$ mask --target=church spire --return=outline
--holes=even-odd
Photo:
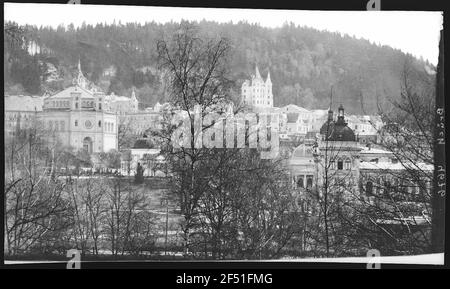
[[[136,95],[135,92],[135,88],[133,85],[132,90],[131,98],[133,101],[137,101]]]
[[[270,71],[269,69],[266,81],[266,84],[272,84],[270,75]]]
[[[77,85],[83,88],[87,89],[88,87],[88,80],[86,78],[83,74],[81,68],[81,60],[79,57],[78,66],[78,71],[76,79],[76,85]]]
[[[255,78],[257,79],[261,79],[261,76],[257,65],[256,64],[255,71]]]

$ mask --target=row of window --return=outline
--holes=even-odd
[[[94,101],[82,101],[82,107],[94,107]]]
[[[49,120],[48,123],[48,127],[50,130],[61,131],[65,130],[65,121],[63,120],[59,121],[55,120],[56,121]]]
[[[52,107],[59,108],[65,108],[69,107],[69,101],[67,100],[62,100],[60,101],[52,101],[51,103]]]
[[[105,123],[105,131],[108,132],[114,132],[114,123],[106,122]]]
[[[381,176],[375,179],[368,180],[365,185],[365,191],[367,195],[371,195],[375,193],[378,194],[381,192],[390,191],[395,191],[401,193],[420,194],[418,193],[424,194],[431,189],[431,183],[427,181],[423,181],[419,183],[415,183],[412,181],[391,177]]]
[[[306,175],[306,177],[305,179],[305,175],[298,175],[296,178],[296,183],[298,188],[305,188],[309,189],[312,188],[313,184],[313,175]]]
[[[21,120],[25,120],[26,121],[31,120],[33,116],[28,114],[15,114],[11,115],[11,114],[6,118],[10,121],[16,121],[20,118]]]
[[[264,101],[257,101],[253,100],[253,104],[264,104]],[[250,103],[251,102],[244,101],[244,104],[248,103],[249,105]],[[270,105],[270,101],[267,101],[267,105]]]
[[[351,170],[351,160],[347,158],[345,159],[339,159],[336,161],[332,160],[331,162],[330,160],[330,169],[337,170]]]

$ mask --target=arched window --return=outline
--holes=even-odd
[[[347,158],[345,161],[345,169],[347,170],[351,170],[351,160]]]
[[[343,170],[343,162],[340,158],[337,162],[337,169],[339,170]]]
[[[101,120],[99,120],[98,123],[98,127],[101,127]]]
[[[91,138],[90,137],[86,137],[85,139],[84,137],[83,144],[83,149],[89,153],[92,153],[93,151],[93,142]]]
[[[313,177],[312,175],[308,175],[307,178],[307,182],[306,186],[308,189],[312,188],[313,184]]]
[[[297,187],[304,188],[304,182],[303,175],[299,175],[301,176],[298,176],[297,183]]]
[[[373,194],[373,183],[370,181],[369,180],[366,184],[366,195],[369,196]]]

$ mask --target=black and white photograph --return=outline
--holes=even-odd
[[[364,264],[362,268],[381,268],[386,264],[444,265],[446,183],[445,143],[443,11],[385,11],[370,8],[381,1],[367,1],[367,11],[346,11],[113,5],[4,3],[4,265],[56,262],[68,268],[82,268],[90,262],[139,262],[224,262],[233,261],[313,264],[320,261]],[[189,276],[181,276],[180,282],[189,283]],[[269,283],[270,275],[258,281]]]

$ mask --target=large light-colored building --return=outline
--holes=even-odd
[[[105,95],[96,89],[90,89],[88,85],[88,81],[83,75],[79,66],[78,76],[74,81],[74,85],[44,99],[43,111],[38,113],[38,117],[49,137],[59,141],[62,146],[72,147],[76,149],[84,149],[90,153],[107,152],[118,147],[117,135],[118,137],[117,113],[112,110],[111,103]]]
[[[16,95],[12,96],[5,96],[4,101],[4,134],[5,138],[14,137],[17,131],[27,129],[33,126],[36,121],[38,113],[42,111],[44,101],[44,97],[38,96],[27,96],[21,95],[17,96]]]
[[[133,87],[132,93],[130,98],[125,96],[120,96],[116,95],[113,93],[109,95],[105,96],[105,101],[107,102],[109,106],[109,110],[110,110],[119,114],[135,113],[138,112],[138,103],[139,105],[137,98],[135,94],[135,90]]]
[[[242,85],[241,89],[241,93],[244,105],[250,106],[259,109],[265,109],[273,107],[273,103],[272,84],[269,70],[266,80],[261,77],[258,67],[256,66],[254,75],[252,75],[251,80],[246,80]]]

